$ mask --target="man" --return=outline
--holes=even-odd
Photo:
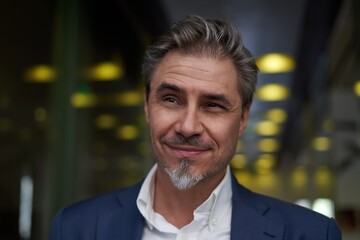
[[[341,239],[341,234],[334,220],[300,207],[251,192],[238,184],[230,171],[229,164],[235,153],[237,142],[244,130],[247,122],[257,77],[257,68],[253,58],[249,52],[242,44],[241,38],[234,27],[228,23],[218,20],[207,20],[193,15],[180,22],[154,44],[147,53],[144,65],[145,87],[145,115],[150,131],[151,146],[157,163],[151,170],[144,181],[133,187],[116,191],[63,209],[55,218],[50,239],[139,239],[147,240],[174,239],[305,239],[309,240],[334,239]]]

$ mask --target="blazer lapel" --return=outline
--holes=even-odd
[[[232,178],[233,199],[231,229],[231,240],[250,240],[254,239],[261,240],[270,240],[283,239],[284,224],[271,219],[266,218],[266,214],[269,210],[269,207],[260,201],[256,195],[247,189],[238,184],[234,176]],[[141,240],[144,224],[144,220],[136,205],[136,201],[142,182],[136,186],[120,193],[118,197],[119,203],[119,208],[114,209],[114,211],[99,216],[97,223],[97,229],[96,240],[111,240],[122,239]]]
[[[272,219],[271,220],[266,217],[266,213],[270,210],[269,207],[259,200],[256,195],[247,189],[238,184],[234,176],[233,178],[232,184],[233,192],[232,221],[231,222],[231,240],[250,240],[255,239],[260,240],[279,239],[283,239],[284,224],[276,221]]]
[[[144,219],[141,214],[138,210],[136,203],[137,196],[142,183],[135,187],[123,192],[118,196],[119,204],[119,208],[115,209],[111,212],[99,216],[97,224],[97,231],[96,240],[119,240],[124,239],[141,240],[143,230],[144,226]]]

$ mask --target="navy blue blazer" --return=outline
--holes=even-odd
[[[273,240],[277,239],[296,240],[337,240],[341,239],[341,233],[335,221],[322,215],[302,207],[269,197],[255,193],[249,190],[237,183],[236,179],[232,177],[233,200],[231,230],[231,240]],[[63,209],[56,216],[53,223],[50,235],[50,240],[124,240],[141,240],[144,224],[144,219],[138,210],[136,203],[137,198],[142,182],[132,187],[122,189],[88,200],[84,201]]]

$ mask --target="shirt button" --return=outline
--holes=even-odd
[[[215,225],[217,224],[217,218],[213,218],[212,220],[212,224]]]

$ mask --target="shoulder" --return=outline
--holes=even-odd
[[[74,233],[77,232],[82,236],[93,235],[96,228],[97,221],[99,217],[121,210],[126,206],[125,208],[136,209],[136,199],[142,183],[142,182],[134,186],[117,190],[94,197],[71,205],[60,210],[54,218],[50,235],[50,239],[60,239],[59,235],[65,235],[70,232],[72,235],[67,238],[63,236],[63,239],[73,239]]]
[[[83,214],[97,215],[111,211],[115,208],[122,207],[122,204],[132,202],[136,199],[142,183],[139,183],[134,186],[120,189],[110,192],[94,197],[84,200],[69,206],[63,209],[63,212],[69,214],[74,215],[78,214],[85,215]]]
[[[263,203],[268,206],[268,211],[267,209],[266,215],[275,218],[281,219],[286,222],[299,221],[303,222],[305,220],[311,220],[317,222],[327,222],[329,218],[321,214],[301,206],[291,203],[282,200],[267,196],[257,193],[252,193],[254,196],[256,198]]]
[[[271,222],[280,224],[284,226],[284,233],[286,237],[295,236],[304,236],[308,239],[341,239],[341,233],[334,219],[330,218],[306,208],[278,199],[253,192],[242,186],[236,182],[236,187],[233,188],[234,199],[240,202],[238,204],[244,204],[251,208],[256,210],[259,214],[263,216]]]
[[[325,216],[319,213],[303,207],[277,199],[259,194],[253,193],[263,202],[269,206],[268,210],[265,215],[269,218],[274,219],[279,222],[283,222],[285,226],[285,234],[288,236],[294,236],[298,235],[307,236],[310,240],[310,236],[317,236],[316,239],[341,239],[341,233],[339,228],[336,223],[335,219]]]

